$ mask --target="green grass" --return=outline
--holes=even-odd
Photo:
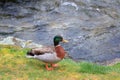
[[[59,64],[59,67],[54,69],[53,71],[47,71],[44,66],[44,63],[38,60],[34,59],[29,59],[25,57],[26,52],[30,49],[22,49],[17,47],[7,46],[0,46],[0,80],[120,80],[120,63],[116,64],[112,66],[104,66],[91,63],[85,62],[79,62],[77,63],[73,61],[70,59],[65,59],[57,64]]]
[[[113,70],[111,67],[107,66],[97,65],[98,64],[89,63],[83,62],[85,63],[81,63],[80,67],[81,66],[80,72],[94,74],[104,74],[108,73]]]

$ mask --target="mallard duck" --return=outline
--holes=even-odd
[[[67,40],[63,39],[63,37],[59,35],[57,35],[53,38],[54,46],[50,47],[52,46],[46,46],[38,48],[30,49],[32,50],[27,52],[27,56],[31,56],[33,58],[37,59],[46,63],[45,66],[47,70],[52,70],[59,65],[55,64],[60,61],[64,58],[66,53],[63,47],[58,43],[63,42],[65,43],[68,42]],[[48,67],[49,63],[51,66],[52,67]]]

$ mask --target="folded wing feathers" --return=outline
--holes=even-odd
[[[45,53],[52,53],[56,50],[55,49],[54,47],[48,47],[50,46],[46,47],[36,48],[31,50],[33,54],[40,55],[44,54]]]

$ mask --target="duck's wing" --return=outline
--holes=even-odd
[[[31,54],[32,53],[36,55],[41,55],[45,53],[54,53],[55,52],[55,48],[51,46],[44,46],[46,47],[35,48],[31,50]]]

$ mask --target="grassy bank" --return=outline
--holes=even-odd
[[[40,62],[39,60],[33,59],[29,59],[25,57],[25,55],[28,49],[22,49],[14,47],[8,46],[9,47],[1,46],[0,47],[0,80],[120,80],[120,63],[116,64],[112,66],[105,66],[97,65],[92,63],[82,62],[77,63],[69,59],[65,59],[59,63],[59,67],[52,71],[46,71],[46,69],[44,67],[44,63]]]

